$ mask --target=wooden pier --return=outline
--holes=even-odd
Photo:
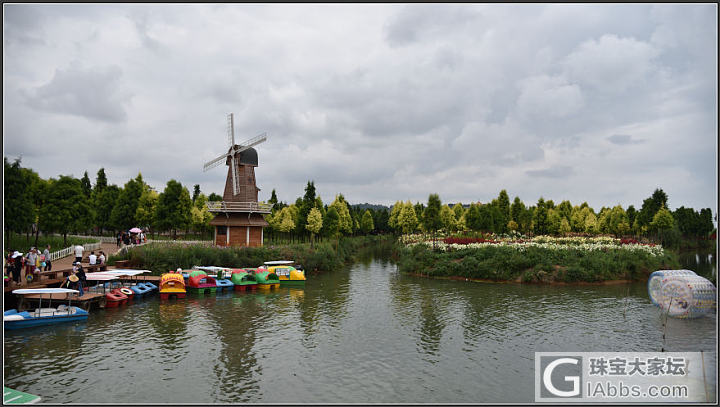
[[[28,294],[19,296],[17,310],[34,309],[36,305],[40,303],[41,299],[43,304],[50,304],[51,300],[57,302],[56,305],[68,302],[68,296],[71,302],[71,304],[87,310],[94,308],[104,308],[106,299],[105,295],[101,293],[93,293],[85,292],[82,296],[78,296],[72,293],[64,294]]]

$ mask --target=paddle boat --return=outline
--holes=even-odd
[[[89,286],[87,291],[100,293],[102,287],[102,292],[105,296],[105,308],[115,308],[128,302],[128,296],[121,292],[122,283],[118,281],[119,276],[111,273],[103,272],[96,272],[94,273],[88,273],[86,276],[87,281],[90,282],[94,281],[98,283],[93,286]],[[114,282],[117,287],[109,291],[108,290]]]
[[[270,289],[279,288],[280,284],[279,277],[275,273],[263,268],[256,269],[254,274],[256,278],[259,288]]]
[[[39,307],[32,311],[26,311],[18,312],[15,308],[4,312],[4,329],[18,329],[44,325],[87,320],[88,316],[88,312],[78,307],[71,305],[71,293],[78,293],[77,290],[61,288],[37,288],[35,289],[21,289],[13,290],[12,293],[18,295],[37,294],[41,294]],[[52,295],[58,295],[58,299],[63,299],[68,298],[68,305],[62,304],[56,307],[52,307]],[[50,306],[45,308],[41,307],[43,298],[42,294],[49,294]]]
[[[225,289],[228,289],[228,291],[234,287],[234,283],[231,280],[223,278],[224,279],[217,279],[216,282],[216,287],[218,291],[221,291]]]
[[[159,291],[161,300],[167,300],[172,295],[176,296],[176,298],[185,298],[186,292],[185,281],[181,273],[171,272],[170,273],[166,273],[161,276]]]
[[[128,300],[128,296],[121,292],[119,288],[117,288],[111,291],[110,291],[105,294],[105,302],[106,300],[105,307],[108,308],[113,308],[122,305],[126,304]]]
[[[258,287],[258,283],[256,277],[254,273],[256,269],[233,269],[230,280],[234,285],[234,291],[247,291],[254,290]]]
[[[216,293],[217,285],[216,279],[206,274],[206,272],[199,270],[190,270],[188,280],[187,287],[188,289],[198,293],[203,293],[208,292],[213,294]]]
[[[300,269],[293,267],[294,261],[278,260],[280,261],[269,261],[264,263],[263,268],[274,273],[278,276],[281,286],[291,285],[298,286],[304,286],[306,279],[304,271]]]

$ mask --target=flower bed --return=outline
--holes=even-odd
[[[581,236],[565,237],[540,236],[529,238],[522,236],[512,237],[488,235],[483,237],[447,237],[435,242],[434,246],[441,251],[450,251],[466,249],[476,249],[489,246],[497,246],[510,247],[519,251],[523,251],[530,247],[536,247],[551,250],[609,251],[618,250],[641,252],[647,253],[653,256],[662,256],[664,251],[661,245],[639,243],[636,239],[621,239],[607,236],[585,237]],[[425,236],[419,235],[406,235],[401,238],[401,242],[410,247],[417,245],[425,245],[432,248],[434,243]]]

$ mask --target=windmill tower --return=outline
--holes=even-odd
[[[266,141],[267,137],[265,133],[239,144],[235,144],[233,113],[228,115],[228,152],[206,163],[203,167],[203,171],[207,171],[224,163],[228,165],[228,169],[222,202],[207,202],[210,212],[216,213],[215,218],[209,223],[215,227],[214,241],[217,246],[262,246],[264,238],[263,228],[269,225],[262,215],[271,212],[272,204],[258,204],[258,193],[259,189],[256,185],[254,167],[258,167],[258,160],[257,151],[252,147]]]

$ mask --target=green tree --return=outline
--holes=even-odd
[[[327,210],[325,218],[323,220],[323,228],[329,237],[336,239],[340,232],[340,218],[336,208],[331,206]]]
[[[343,233],[348,234],[352,233],[353,229],[353,224],[352,219],[350,215],[347,203],[344,198],[342,194],[338,194],[335,199],[330,206],[336,209],[339,217],[339,232]]]
[[[585,228],[584,230],[586,233],[595,234],[599,232],[597,218],[594,213],[590,212],[585,218]]]
[[[156,212],[156,219],[157,225],[160,230],[172,230],[173,234],[173,239],[177,239],[177,229],[187,229],[190,225],[192,221],[192,201],[189,191],[178,181],[172,179],[166,183],[165,189],[159,196]]]
[[[455,214],[451,208],[447,205],[443,205],[440,212],[440,216],[442,228],[448,231],[452,231],[456,230],[457,226],[457,219],[455,218]]]
[[[104,168],[100,168],[97,173],[96,178],[96,182],[94,187],[94,191],[95,193],[99,193],[101,192],[107,187],[108,183]]]
[[[93,211],[88,201],[85,197],[81,181],[69,176],[60,176],[58,180],[50,179],[47,191],[46,202],[41,209],[39,214],[40,222],[45,226],[46,230],[61,233],[64,238],[64,244],[67,245],[67,234],[81,230],[86,230],[91,226]]]
[[[479,206],[478,210],[479,214],[479,230],[487,232],[491,232],[495,231],[495,215],[493,209],[493,205],[489,204]]]
[[[563,200],[557,207],[556,209],[561,217],[567,220],[569,225],[570,220],[571,222],[572,210],[573,208],[569,200]]]
[[[497,205],[496,206],[498,210],[494,217],[496,225],[496,232],[501,233],[505,233],[507,230],[507,224],[511,218],[510,204],[509,197],[506,190],[504,189],[500,191],[497,200]]]
[[[522,212],[526,210],[524,203],[520,199],[520,198],[516,196],[510,208],[510,213],[511,219],[515,221],[516,223],[521,224],[520,219]]]
[[[87,171],[85,171],[83,176],[81,180],[81,182],[83,193],[86,199],[88,199],[91,197],[92,187]]]
[[[433,248],[435,245],[436,230],[442,228],[442,221],[440,217],[440,213],[442,205],[438,194],[430,194],[428,200],[428,204],[423,213],[423,224],[426,230],[432,232],[433,244]]]
[[[651,229],[650,225],[653,219],[655,214],[659,211],[661,207],[667,207],[667,194],[665,194],[663,190],[658,188],[653,193],[650,197],[644,200],[641,208],[636,217],[640,232],[645,232]]]
[[[305,226],[308,222],[307,218],[311,209],[315,207],[316,202],[316,189],[314,185],[314,181],[308,181],[305,189],[305,193],[301,201],[298,206],[299,211],[297,220],[300,227],[301,225],[301,230],[305,230]]]
[[[208,196],[208,201],[213,202],[220,202],[223,200],[222,196],[219,195],[213,192]]]
[[[651,226],[651,230],[655,231],[660,232],[672,229],[674,225],[674,219],[670,211],[663,206],[656,212],[656,213],[653,217],[653,219],[650,225]]]
[[[396,231],[401,231],[401,229],[398,225],[397,220],[400,213],[403,207],[404,203],[401,201],[396,201],[392,207],[390,213],[388,223],[391,228]]]
[[[139,174],[138,178],[132,179],[128,181],[120,192],[116,203],[111,211],[110,220],[111,226],[118,230],[126,230],[138,225],[135,216],[139,202],[140,196],[142,195],[144,182]]]
[[[403,205],[397,220],[398,225],[404,234],[408,234],[413,232],[417,229],[418,225],[418,221],[416,213],[414,208],[410,201],[406,201]]]
[[[306,228],[311,234],[311,247],[315,246],[314,245],[314,238],[316,234],[320,233],[323,226],[323,222],[322,215],[319,209],[313,206],[308,214]]]
[[[157,222],[156,216],[157,210],[157,206],[159,199],[159,194],[151,188],[144,188],[139,200],[135,215],[135,218],[137,222],[137,226],[141,226],[150,230],[154,230]]]
[[[466,225],[470,230],[477,231],[481,230],[482,226],[480,207],[475,203],[471,203],[464,216]]]
[[[532,217],[533,229],[533,233],[536,235],[544,235],[548,233],[548,210],[545,206],[544,198],[540,197],[537,203],[537,205]]]
[[[561,220],[560,224],[559,233],[562,235],[567,235],[571,230],[570,224],[566,218],[562,217]]]
[[[557,235],[560,233],[561,225],[561,221],[562,219],[559,210],[553,209],[548,209],[547,216],[547,232],[552,235]]]
[[[293,215],[293,209],[289,206],[285,207],[280,211],[278,216],[277,227],[280,232],[287,233],[295,229],[296,224]]]
[[[201,193],[199,184],[195,184],[193,188],[192,200],[193,204],[195,203],[197,198]]]
[[[374,230],[375,227],[372,215],[370,211],[366,209],[362,216],[360,223],[360,227],[361,231],[365,234],[367,234]]]
[[[461,203],[456,203],[452,208],[455,217],[457,223],[465,213],[465,208],[463,207]]]
[[[214,217],[213,213],[210,212],[207,205],[208,199],[204,194],[200,193],[196,198],[191,211],[192,222],[192,226],[195,231],[198,231],[203,234],[212,232],[213,228],[210,222]]]
[[[36,215],[31,196],[29,192],[31,181],[22,171],[21,162],[20,158],[16,159],[11,165],[6,157],[4,157],[4,218],[3,222],[7,241],[9,241],[11,232],[20,233],[29,229],[34,220]]]
[[[112,211],[119,199],[122,190],[117,186],[113,184],[105,187],[105,188],[97,192],[94,200],[94,204],[96,215],[96,224],[100,229],[102,231],[107,228],[111,227],[111,217]]]

